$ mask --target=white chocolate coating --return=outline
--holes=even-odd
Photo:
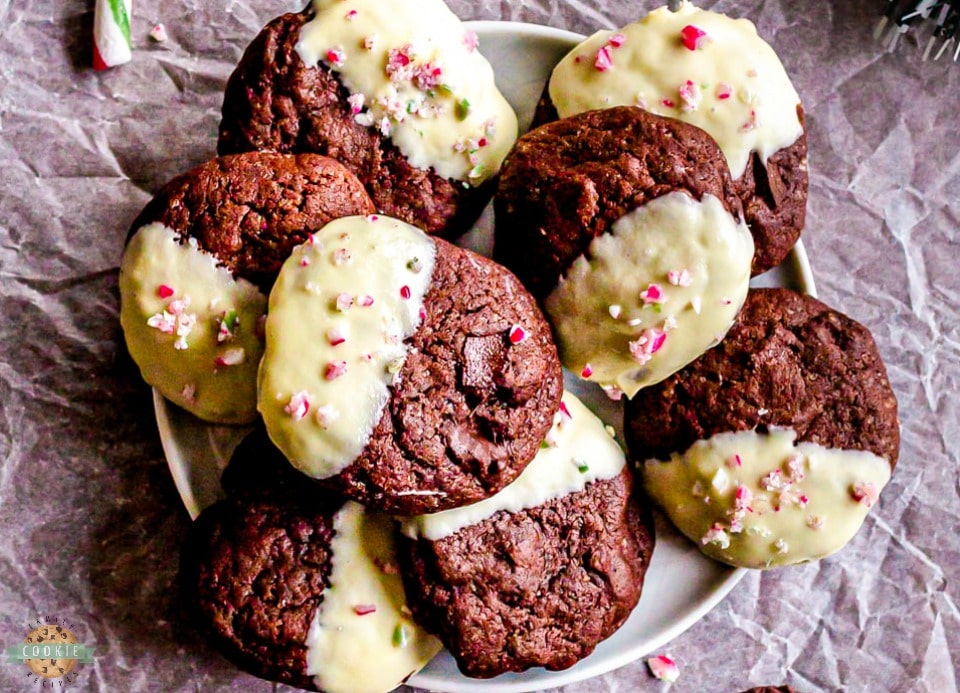
[[[840,549],[855,535],[892,473],[888,460],[866,451],[829,449],[807,441],[794,445],[796,434],[792,429],[774,429],[765,434],[749,431],[717,434],[671,456],[669,463],[650,459],[642,465],[644,485],[649,495],[664,509],[674,524],[708,556],[731,565],[753,568],[768,568],[824,558]]]
[[[298,247],[284,263],[270,296],[266,330],[266,349],[259,373],[258,406],[271,439],[296,468],[315,478],[328,478],[349,465],[362,451],[389,397],[389,388],[400,371],[408,349],[403,341],[413,334],[420,322],[424,296],[431,282],[436,252],[436,244],[419,229],[392,218],[375,215],[346,217],[331,222],[312,236],[312,240]]]
[[[441,648],[440,642],[414,624],[408,612],[404,614],[406,599],[402,581],[397,569],[394,527],[394,521],[387,516],[367,512],[358,503],[346,502],[334,519],[334,536],[331,543],[332,563],[330,583],[311,622],[306,643],[307,674],[313,676],[316,687],[328,693],[385,693],[400,685],[404,679],[420,670]]]
[[[266,310],[267,299],[256,286],[242,279],[235,279],[227,269],[218,266],[214,256],[199,249],[195,240],[181,244],[174,230],[154,222],[139,229],[127,244],[120,267],[121,321],[128,349],[146,382],[160,391],[163,396],[206,421],[235,424],[249,423],[256,418],[256,370],[264,348],[257,325]]]
[[[744,302],[748,288],[754,245],[748,228],[734,219],[715,196],[705,195],[700,203],[684,192],[675,192],[655,199],[615,221],[610,232],[597,237],[590,243],[588,255],[578,257],[545,301],[545,309],[555,331],[562,362],[569,370],[602,385],[617,387],[630,397],[643,387],[656,383],[689,363],[724,337]]]
[[[621,105],[637,105],[653,113],[686,121],[705,130],[719,143],[735,180],[743,175],[752,152],[757,152],[764,161],[778,151],[793,144],[804,132],[796,110],[801,101],[775,52],[757,33],[752,22],[700,9],[685,1],[675,13],[664,6],[618,31],[598,31],[570,52],[555,68],[549,84],[549,95],[561,118],[590,110]],[[706,33],[693,51],[684,45],[681,33],[689,25]]]
[[[424,169],[433,168],[439,175],[477,185],[496,174],[518,135],[516,114],[496,87],[491,66],[476,49],[476,35],[467,31],[442,0],[395,0],[386,3],[373,0],[313,0],[316,17],[302,28],[296,50],[306,65],[316,66],[324,60],[350,92],[357,122],[377,128],[395,144],[413,166]]]
[[[513,513],[538,506],[557,498],[584,490],[590,482],[616,477],[625,465],[624,454],[620,447],[607,431],[602,421],[569,392],[564,392],[562,401],[565,408],[555,414],[553,425],[542,448],[517,479],[492,497],[470,505],[403,520],[401,526],[405,535],[414,538],[422,537],[434,541],[450,535],[465,527],[482,521],[502,510]]]

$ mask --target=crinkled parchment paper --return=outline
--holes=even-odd
[[[167,471],[147,390],[124,350],[118,322],[117,268],[127,226],[161,183],[213,155],[223,84],[246,45],[267,20],[300,4],[275,0],[134,0],[134,62],[98,75],[90,67],[93,0],[0,0],[0,648],[21,643],[32,621],[48,616],[68,621],[80,641],[97,649],[95,663],[79,666],[75,689],[92,691],[197,690],[269,691],[271,685],[238,672],[197,636],[178,601],[175,579],[179,546],[189,522]],[[805,103],[810,147],[811,189],[805,240],[822,298],[873,329],[899,397],[903,427],[901,462],[881,502],[851,545],[832,558],[804,567],[750,574],[712,613],[666,647],[682,668],[676,691],[734,691],[753,685],[788,682],[804,691],[956,691],[960,656],[960,459],[960,232],[960,65],[921,62],[911,42],[886,55],[870,36],[884,0],[817,1],[759,0],[705,2],[701,4],[753,20],[779,52]],[[627,23],[658,3],[607,0],[451,0],[461,18],[528,21],[586,33]],[[666,689],[640,662],[563,690],[581,692]],[[33,690],[24,665],[0,661],[0,690]],[[157,21],[166,23],[170,41],[155,45],[146,35]]]

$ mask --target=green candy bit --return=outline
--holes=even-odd
[[[458,120],[464,120],[469,115],[471,106],[469,101],[465,98],[457,102],[455,109],[455,114]]]
[[[550,447],[546,440],[545,440],[540,443],[539,448],[542,449],[549,449]]]
[[[408,644],[408,639],[405,627],[402,623],[398,623],[394,629],[392,636],[392,643],[394,647],[404,647]]]
[[[438,84],[438,90],[442,93],[449,96],[453,94],[453,90],[452,87],[444,83]]]
[[[585,462],[578,460],[574,460],[578,470],[582,474],[586,474],[589,470],[589,466]]]
[[[225,328],[232,333],[235,332],[239,321],[239,317],[236,311],[231,309],[225,313],[222,322]]]

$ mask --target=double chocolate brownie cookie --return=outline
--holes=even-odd
[[[683,532],[714,558],[749,567],[765,567],[819,558],[839,549],[853,536],[889,478],[900,448],[897,403],[872,337],[866,328],[813,298],[785,289],[753,289],[736,323],[720,345],[665,381],[640,393],[625,409],[625,427],[630,455],[642,465],[645,487]]]
[[[326,226],[288,259],[271,294],[266,327],[266,350],[260,369],[259,406],[271,438],[296,467],[357,501],[387,512],[410,514],[436,511],[484,499],[516,478],[533,457],[548,430],[562,394],[562,373],[548,325],[533,300],[514,276],[492,261],[425,234],[404,222],[376,215],[341,219]]]
[[[798,239],[804,224],[808,187],[807,146],[800,100],[774,50],[758,35],[753,24],[745,19],[736,20],[683,2],[675,12],[664,7],[617,31],[599,31],[572,50],[555,68],[534,117],[535,125],[590,110],[618,105],[636,105],[657,114],[683,120],[704,129],[718,143],[731,172],[756,248],[751,272],[756,275],[780,263]]]
[[[516,481],[493,497],[473,505],[404,521],[399,553],[414,619],[442,639],[465,675],[484,678],[540,666],[553,670],[568,668],[588,654],[623,623],[637,603],[655,539],[650,517],[634,496],[632,479],[619,446],[605,430],[601,422],[572,395],[566,394],[544,448]]]
[[[221,423],[248,423],[256,417],[256,370],[263,348],[260,324],[266,309],[266,296],[285,257],[312,232],[338,216],[368,213],[374,209],[360,182],[343,166],[325,156],[252,153],[210,160],[167,184],[142,212],[132,227],[120,268],[121,320],[128,349],[147,383],[157,388],[165,397],[203,419]]]
[[[718,341],[730,326],[747,292],[753,246],[749,231],[741,221],[742,209],[716,143],[699,128],[631,106],[584,113],[548,124],[522,136],[505,163],[496,200],[495,258],[514,271],[542,303],[557,335],[561,359],[568,369],[604,386],[614,396],[624,391],[628,396],[680,368]]]
[[[193,525],[182,554],[181,580],[196,610],[196,620],[215,646],[244,670],[269,680],[330,693],[392,690],[423,666],[440,648],[440,644],[411,621],[402,585],[396,566],[395,525],[389,518],[368,513],[356,504],[314,491],[309,494],[267,480],[258,492],[246,486],[243,494],[224,500],[205,510]],[[239,449],[234,459],[253,450],[248,447]]]
[[[404,0],[386,5],[369,0],[316,0],[303,12],[286,14],[270,22],[247,49],[226,87],[218,147],[221,154],[261,149],[289,152],[316,152],[338,158],[360,178],[381,212],[404,220],[432,234],[450,237],[466,231],[494,192],[492,179],[517,135],[516,115],[496,88],[491,67],[477,50],[477,35],[463,27],[441,0]]]

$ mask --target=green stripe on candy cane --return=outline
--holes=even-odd
[[[129,18],[127,12],[124,0],[108,0],[108,1],[114,21],[119,28],[128,46],[131,46],[131,39]]]

